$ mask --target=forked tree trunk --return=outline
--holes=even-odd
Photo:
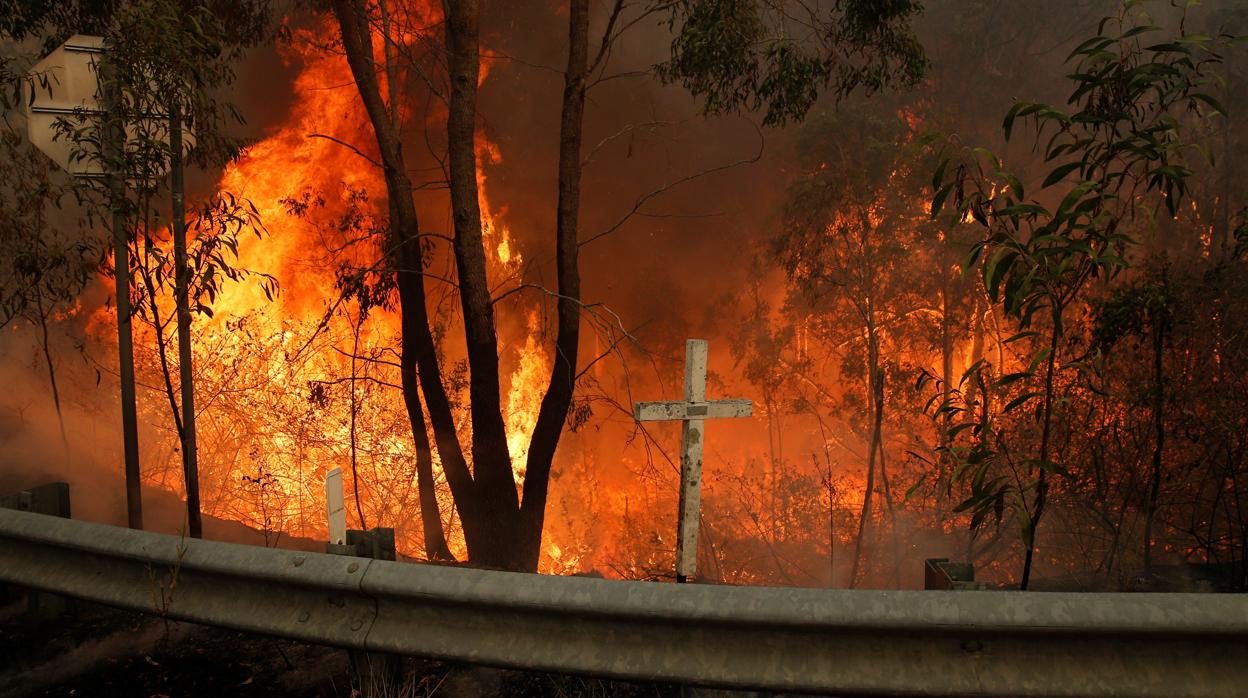
[[[412,185],[407,175],[399,133],[381,96],[366,6],[361,0],[334,0],[332,8],[340,27],[346,58],[372,126],[382,161],[387,190],[390,219],[390,242],[387,257],[394,271],[399,298],[402,345],[400,361],[405,401],[417,448],[418,488],[422,479],[432,488],[431,453],[428,478],[421,478],[422,439],[427,444],[427,434],[417,435],[416,429],[425,423],[415,391],[418,378],[423,389],[435,438],[448,483],[461,510],[466,538],[471,546],[479,534],[474,525],[476,516],[464,516],[463,511],[472,508],[474,485],[456,435],[453,415],[442,382],[436,347],[429,325],[423,277],[424,261],[419,239],[419,223],[412,200]],[[437,501],[434,492],[421,490],[422,510],[426,501]],[[422,521],[431,521],[423,510]],[[440,530],[437,536],[446,540]]]
[[[456,265],[468,357],[473,467],[469,471],[442,380],[426,306],[419,232],[399,136],[380,93],[366,6],[359,0],[333,0],[333,10],[341,28],[345,53],[377,139],[389,195],[393,245],[391,251],[400,298],[403,345],[401,361],[405,402],[415,438],[423,523],[432,530],[437,521],[427,438],[416,383],[423,395],[436,444],[464,530],[470,561],[481,566],[533,571],[537,568],[551,464],[573,395],[579,338],[579,290],[577,223],[579,203],[581,134],[587,67],[588,0],[572,0],[570,11],[571,46],[561,122],[559,186],[557,221],[558,328],[551,378],[543,399],[530,445],[521,501],[512,471],[501,405],[496,332],[486,270],[476,174],[475,112],[480,63],[479,36],[480,4],[475,0],[444,0],[447,59],[451,88],[448,103],[448,157]],[[426,537],[427,551],[445,547]]]
[[[476,102],[480,69],[480,4],[478,0],[444,0],[447,63],[450,79],[447,128],[448,141],[449,189],[454,230],[453,244],[469,369],[469,406],[472,428],[472,459],[477,505],[475,512],[460,511],[465,526],[473,525],[483,530],[475,545],[468,543],[471,561],[485,567],[519,568],[520,502],[512,469],[505,425],[502,417],[496,328],[487,277],[477,177],[476,138]]]

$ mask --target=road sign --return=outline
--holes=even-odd
[[[26,106],[29,140],[63,169],[77,176],[103,176],[103,170],[98,160],[70,139],[63,136],[58,121],[74,127],[85,126],[88,119],[103,113],[99,93],[98,62],[104,51],[103,37],[78,34],[73,36],[34,66],[29,74],[32,86]]]
[[[104,37],[78,34],[73,36],[34,66],[28,74],[31,86],[25,108],[29,140],[63,169],[76,176],[99,177],[104,175],[103,167],[91,144],[66,137],[65,127],[78,128],[87,126],[89,121],[106,113],[101,93],[98,69],[100,61],[106,51]],[[138,115],[131,115],[124,126],[128,144],[138,143],[141,132],[145,138],[168,144],[168,114],[148,112]],[[195,146],[195,133],[184,125],[182,134],[184,155]],[[153,163],[155,177],[163,176],[168,162]]]

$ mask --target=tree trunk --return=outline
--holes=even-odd
[[[412,199],[412,186],[407,174],[398,131],[381,99],[366,9],[361,0],[334,0],[333,10],[340,27],[344,51],[359,93],[370,119],[382,161],[388,196],[391,243],[387,256],[393,266],[399,297],[402,351],[400,359],[405,401],[410,423],[423,425],[424,417],[419,411],[419,399],[415,394],[418,379],[424,395],[442,464],[463,522],[466,541],[471,549],[482,534],[476,526],[475,487],[459,443],[449,401],[442,382],[436,347],[429,325],[423,281],[424,260],[419,240],[419,225]],[[422,508],[429,501],[437,502],[433,491],[421,491]],[[421,437],[414,430],[413,437],[418,449],[418,469]],[[429,487],[433,485],[430,466]]]
[[[579,338],[579,287],[577,233],[580,175],[581,126],[584,101],[588,20],[588,2],[573,0],[570,16],[572,44],[562,120],[557,244],[559,328],[550,384],[543,398],[529,451],[522,506],[512,470],[501,406],[496,329],[489,292],[476,177],[475,110],[479,72],[479,3],[475,0],[445,0],[447,61],[451,87],[448,108],[448,160],[456,263],[470,373],[470,404],[473,467],[469,470],[446,395],[426,308],[419,231],[398,135],[380,94],[366,7],[360,0],[334,0],[333,9],[342,31],[344,51],[376,135],[390,199],[393,249],[402,320],[404,394],[418,452],[418,484],[421,479],[423,418],[415,390],[418,380],[441,459],[463,527],[471,563],[483,566],[533,571],[537,567],[551,464],[573,395]],[[422,510],[437,504],[430,489],[421,491]],[[433,524],[433,517],[422,512],[425,524]],[[426,479],[432,489],[431,466]]]
[[[878,370],[878,345],[873,329],[868,329],[868,377],[869,405],[872,416],[872,425],[869,448],[867,476],[854,555],[848,587],[853,588],[857,585],[860,568],[870,529],[871,503],[874,487],[876,458],[879,452],[883,413],[881,401],[877,399],[881,392],[877,383],[879,379]]]
[[[436,496],[436,485],[432,469],[432,451],[418,391],[415,362],[413,357],[402,361],[403,394],[413,434],[417,461],[416,466],[424,546],[427,559],[433,561],[453,561],[454,557],[447,543],[440,516],[440,511]],[[410,356],[405,346],[403,356]]]
[[[886,456],[882,431],[882,425],[885,409],[885,378],[883,369],[879,369],[876,384],[877,391],[876,398],[876,412],[878,460],[882,490],[889,518],[894,562],[894,584],[900,588],[901,563],[900,542],[897,528],[896,511],[891,490],[886,464]]]
[[[1158,507],[1165,440],[1164,391],[1164,379],[1163,358],[1165,335],[1164,309],[1153,309],[1151,318],[1153,341],[1154,381],[1153,410],[1155,437],[1144,531],[1144,539],[1143,560],[1146,571],[1152,571],[1153,524]]]
[[[1028,590],[1033,562],[1036,532],[1046,506],[1048,484],[1047,475],[1051,436],[1053,392],[1053,382],[1058,342],[1061,331],[1061,306],[1055,304],[1052,333],[1046,365],[1043,401],[1043,417],[1036,490],[1033,510],[1030,516],[1030,523],[1025,540],[1026,550],[1023,570],[1019,590]]]
[[[469,390],[472,442],[473,477],[480,506],[477,524],[487,532],[469,552],[472,562],[488,567],[521,568],[519,498],[512,468],[501,406],[496,329],[488,283],[482,230],[477,177],[475,109],[480,68],[479,26],[480,8],[478,0],[444,0],[447,59],[451,84],[447,120],[449,181],[458,287],[464,322],[464,333],[470,373]],[[460,510],[466,526],[470,515]]]
[[[942,367],[942,404],[949,406],[953,391],[952,338],[949,305],[950,284],[948,271],[942,268],[940,271],[942,279],[941,294],[941,345]],[[945,411],[942,417],[942,426],[939,441],[942,447],[948,447],[948,432],[951,425],[951,412]],[[947,464],[949,456],[943,452],[941,458],[942,465]]]
[[[66,461],[65,466],[70,465],[69,461],[71,456],[64,416],[60,399],[59,390],[54,363],[50,348],[50,340],[47,319],[47,312],[43,304],[41,282],[37,281],[34,285],[37,315],[41,332],[40,346],[47,370],[52,398],[57,417],[64,454]]]
[[[349,390],[349,450],[353,497],[361,531],[369,529],[362,509],[361,486],[358,470],[357,426],[359,406],[356,389],[357,375],[357,359],[359,348],[359,340],[363,316],[359,314],[353,324],[353,344],[351,352]]]
[[[561,114],[556,239],[558,295],[557,307],[558,325],[553,364],[548,386],[540,407],[528,453],[521,514],[520,559],[522,569],[537,570],[551,466],[574,393],[577,369],[581,304],[580,295],[578,220],[580,197],[583,120],[588,62],[588,33],[589,15],[588,0],[571,0],[569,11],[569,52]]]
[[[179,355],[179,375],[182,419],[180,431],[184,479],[187,502],[188,533],[193,538],[202,538],[202,527],[197,456],[196,427],[194,407],[194,386],[190,329],[189,288],[189,270],[187,256],[182,152],[182,119],[176,98],[170,106],[170,159],[172,206],[171,214],[175,260],[175,292],[177,336]]]
[[[105,107],[108,112],[102,150],[108,175],[109,200],[112,211],[111,229],[114,249],[115,297],[117,317],[119,374],[124,462],[127,502],[128,524],[131,529],[143,529],[141,491],[141,477],[137,431],[137,418],[130,292],[130,270],[128,237],[125,224],[126,196],[125,192],[124,155],[125,132],[122,117],[118,112],[120,86],[117,81],[116,73],[107,57],[103,65]]]

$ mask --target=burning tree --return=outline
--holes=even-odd
[[[707,1],[633,6],[620,0],[610,6],[600,38],[591,43],[589,2],[572,0],[568,13],[569,46],[560,119],[556,214],[556,288],[543,290],[555,299],[557,327],[550,372],[529,441],[521,482],[518,486],[501,402],[495,309],[483,246],[478,167],[479,141],[476,107],[481,70],[480,4],[472,1],[444,2],[444,51],[435,62],[407,66],[425,78],[446,108],[446,182],[450,195],[454,233],[451,239],[469,371],[470,444],[466,450],[454,422],[426,306],[423,272],[427,264],[403,148],[397,55],[405,50],[397,27],[414,26],[413,15],[432,25],[436,12],[403,14],[383,1],[375,5],[359,0],[338,0],[332,4],[347,58],[374,132],[387,187],[391,238],[385,255],[396,276],[402,319],[402,366],[405,398],[419,447],[425,427],[416,387],[428,412],[442,466],[461,519],[470,559],[482,565],[533,571],[538,563],[551,466],[576,388],[583,311],[578,258],[583,241],[579,237],[584,107],[587,91],[603,79],[615,45],[628,28],[650,16],[667,17],[675,31],[671,58],[657,73],[703,97],[707,113],[761,107],[767,124],[803,117],[823,87],[840,94],[914,80],[922,70],[922,54],[906,23],[917,8],[904,2],[883,10],[868,2],[839,3],[835,8],[803,8],[812,22],[809,41],[788,39],[784,30],[784,3]],[[374,35],[380,33],[382,64],[378,64]],[[418,459],[432,458],[418,447]]]

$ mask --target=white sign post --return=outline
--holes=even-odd
[[[329,540],[329,545],[344,545],[346,541],[346,523],[342,472],[341,468],[334,468],[326,475],[325,486]]]
[[[697,546],[700,512],[700,484],[702,472],[703,429],[704,419],[747,417],[752,415],[752,403],[746,399],[729,399],[706,401],[707,344],[705,340],[691,339],[686,342],[684,401],[636,403],[633,415],[638,422],[682,420],[681,481],[679,503],[676,565],[677,583],[684,583],[696,573]]]

